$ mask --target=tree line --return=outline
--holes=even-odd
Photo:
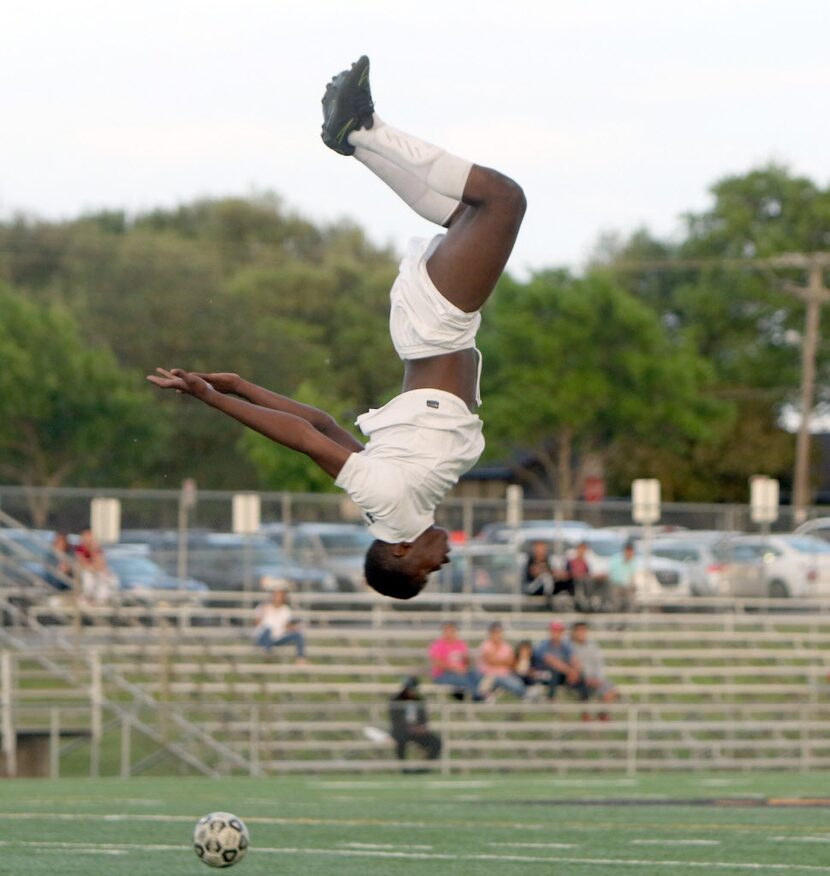
[[[202,201],[134,216],[109,211],[58,222],[18,216],[0,225],[0,480],[31,485],[176,486],[187,476],[206,488],[330,489],[329,481],[313,465],[187,399],[165,397],[143,380],[155,366],[236,371],[256,382],[324,408],[346,422],[398,392],[401,370],[387,335],[388,292],[398,266],[395,252],[372,244],[360,228],[346,221],[322,227],[285,208],[275,195]],[[488,447],[484,461],[505,464],[536,496],[576,497],[590,472],[602,471],[610,493],[623,493],[633,476],[660,476],[666,497],[681,500],[743,500],[748,476],[759,471],[788,480],[794,443],[778,424],[798,385],[802,305],[776,287],[777,278],[723,260],[830,248],[830,191],[777,165],[717,181],[709,210],[684,216],[676,239],[661,240],[643,229],[625,238],[604,236],[584,272],[548,268],[525,278],[505,275],[487,308],[479,340],[485,359],[483,390]],[[828,356],[821,345],[819,386],[827,386]],[[688,259],[704,260],[707,267],[687,267]]]

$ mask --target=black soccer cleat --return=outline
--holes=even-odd
[[[370,61],[365,55],[352,64],[351,68],[336,75],[328,85],[322,99],[323,113],[322,140],[328,147],[343,155],[352,155],[356,149],[348,142],[348,135],[353,131],[363,128],[372,128],[374,105],[372,99],[369,79]]]

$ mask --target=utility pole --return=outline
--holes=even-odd
[[[782,288],[787,292],[804,301],[806,306],[804,335],[802,341],[800,401],[800,421],[797,435],[792,499],[793,521],[797,525],[805,521],[811,498],[810,481],[810,458],[812,413],[815,401],[816,358],[820,336],[820,314],[822,305],[830,302],[830,290],[825,286],[824,273],[830,265],[830,254],[816,253],[817,254],[784,256],[775,260],[779,265],[805,268],[808,274],[807,285],[785,283]]]

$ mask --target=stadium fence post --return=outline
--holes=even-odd
[[[250,742],[249,775],[254,776],[259,775],[259,748],[260,726],[260,711],[258,703],[251,706],[250,720]]]
[[[17,740],[13,717],[13,697],[12,682],[13,676],[12,653],[4,650],[0,656],[0,703],[2,707],[2,724],[3,752],[5,759],[5,772],[8,777],[15,777],[17,773]]]
[[[129,778],[131,774],[131,725],[125,714],[122,714],[121,720],[120,749],[120,774],[121,778]]]
[[[102,737],[102,703],[103,699],[102,686],[102,671],[100,653],[96,647],[90,654],[91,670],[91,685],[90,689],[91,711],[91,738],[90,761],[90,777],[98,777],[100,770],[100,749]]]
[[[49,751],[49,775],[51,779],[55,779],[59,778],[60,731],[60,709],[53,706],[50,710]]]
[[[447,712],[448,707],[446,703],[440,703],[440,715],[441,735],[442,741],[440,763],[440,771],[442,775],[447,775],[451,772],[450,757],[451,742],[450,737],[449,724]]]
[[[800,715],[800,771],[807,774],[810,770],[810,729],[808,723],[812,717],[808,711],[808,707],[804,706],[801,710]]]
[[[638,715],[636,707],[629,706],[627,713],[627,744],[626,773],[631,776],[636,775],[637,771],[638,726]]]

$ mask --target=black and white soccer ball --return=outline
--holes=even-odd
[[[239,862],[243,858],[250,843],[249,832],[243,821],[229,812],[213,812],[201,818],[195,827],[193,840],[195,854],[206,864],[213,867],[228,867]]]

